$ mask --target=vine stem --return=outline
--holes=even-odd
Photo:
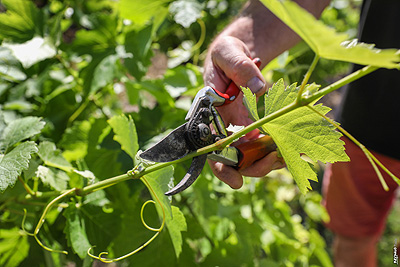
[[[163,163],[157,163],[141,170],[140,171],[136,168],[126,174],[110,178],[88,186],[78,190],[78,193],[84,195],[102,189],[106,188],[120,182],[131,179],[137,179],[147,174],[158,170],[168,166],[182,162],[191,158],[217,150],[221,150],[233,142],[247,133],[260,127],[264,124],[289,112],[301,107],[305,106],[327,94],[345,85],[370,73],[379,68],[371,66],[367,66],[359,70],[316,92],[306,97],[302,95],[300,101],[296,101],[275,112],[268,115],[225,138],[213,144],[200,149],[180,159],[174,161]],[[313,62],[317,63],[318,58],[315,58]]]
[[[301,84],[300,87],[297,97],[297,102],[300,102],[306,85],[308,83],[309,79],[317,64],[320,58],[318,54],[315,54],[314,58],[308,70],[305,75]]]

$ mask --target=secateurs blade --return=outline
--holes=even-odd
[[[223,121],[215,107],[227,105],[233,102],[238,96],[240,90],[232,81],[224,94],[208,86],[205,87],[198,92],[185,118],[187,122],[175,129],[164,138],[152,147],[143,152],[140,157],[146,160],[157,162],[170,162],[181,158],[199,149],[210,145],[227,136],[226,130]],[[219,151],[215,151],[209,154],[204,154],[193,158],[192,163],[187,173],[181,181],[173,188],[164,194],[170,196],[178,193],[189,187],[197,178],[200,174],[205,164],[207,158],[241,169],[248,167],[255,161],[263,157],[276,149],[276,145],[268,135],[264,137],[244,143],[236,147],[231,146]],[[260,60],[255,58],[254,62],[259,66]],[[215,133],[212,132],[210,125],[213,125]]]

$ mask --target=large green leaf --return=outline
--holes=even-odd
[[[46,123],[40,119],[42,118],[30,116],[14,120],[9,123],[1,134],[0,137],[0,150],[6,149],[21,141],[31,137],[41,132],[41,131],[45,124]]]
[[[332,125],[319,115],[307,107],[300,107],[273,120],[263,125],[261,129],[272,137],[284,159],[288,168],[298,185],[301,192],[304,193],[311,188],[309,180],[317,181],[317,176],[310,163],[301,157],[303,154],[309,157],[312,161],[320,161],[324,163],[340,161],[348,161],[349,159],[344,150],[344,142],[339,139],[341,135]],[[299,89],[295,83],[285,88],[282,78],[270,88],[265,99],[265,117],[292,103],[296,100]],[[244,102],[249,110],[250,114],[254,117],[258,116],[255,103],[255,96],[248,90],[244,89]],[[312,107],[322,114],[329,112],[330,108],[320,105],[315,105]],[[316,86],[308,86],[312,90],[316,90]]]
[[[330,28],[319,21],[315,17],[292,1],[285,0],[281,1],[275,0],[262,0],[265,6],[294,31],[305,41],[316,54],[323,58],[342,61],[351,62],[363,65],[371,65],[386,68],[399,68],[400,56],[396,49],[373,49],[373,45],[368,45],[354,41],[346,42],[349,38],[347,34],[341,33],[337,33],[334,29]]]
[[[0,266],[15,267],[20,266],[19,264],[28,256],[29,248],[28,237],[23,231],[16,227],[11,229],[0,229]]]
[[[166,217],[166,225],[168,229],[174,248],[177,259],[182,251],[182,236],[181,232],[187,230],[186,220],[179,208],[172,206],[167,196],[163,195],[169,189],[168,185],[173,177],[173,167],[167,167],[157,171],[149,174],[145,176],[146,180],[150,185],[152,189],[150,191],[155,202],[158,198],[163,206]],[[160,217],[163,215],[163,211],[159,205],[156,205],[157,211]]]
[[[130,115],[129,118],[124,115],[115,116],[108,120],[108,122],[112,127],[115,134],[114,139],[120,144],[122,149],[134,160],[139,147],[138,143],[138,139],[135,125],[133,120]]]
[[[31,154],[37,152],[38,150],[35,143],[31,141],[27,141],[17,146],[13,150],[6,154],[0,154],[0,191],[2,192],[8,187],[12,187],[23,170],[25,170],[28,168],[30,157],[31,159]]]
[[[298,185],[301,192],[304,193],[311,188],[308,179],[317,181],[317,176],[310,164],[301,157],[301,154],[306,154],[312,161],[320,161],[324,163],[340,161],[348,161],[349,159],[344,150],[344,142],[339,139],[342,135],[328,122],[319,115],[311,110],[307,107],[302,107],[277,118],[262,126],[265,131],[270,134],[276,144],[285,160],[287,166]],[[265,99],[265,116],[266,116],[295,101],[299,90],[295,83],[285,88],[283,80],[279,80],[269,91]],[[330,111],[330,108],[320,105],[312,106],[320,113],[325,114]]]
[[[0,39],[4,39],[13,41],[18,42],[23,42],[31,39],[36,34],[40,34],[41,32],[40,26],[42,25],[42,16],[40,11],[38,10],[33,2],[28,0],[3,0],[2,3],[7,9],[7,12],[0,14]]]

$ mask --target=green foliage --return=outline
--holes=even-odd
[[[306,107],[293,111],[259,128],[273,136],[298,184],[286,170],[271,173],[266,180],[246,178],[243,189],[235,191],[216,179],[207,165],[195,185],[172,199],[164,196],[164,192],[186,173],[189,161],[145,174],[140,181],[125,173],[135,167],[133,173],[143,171],[144,166],[136,161],[136,151],[149,147],[182,123],[194,95],[203,85],[201,66],[205,49],[218,32],[237,14],[244,1],[199,1],[189,0],[167,1],[96,1],[47,1],[7,0],[0,3],[0,33],[0,266],[64,266],[72,262],[79,266],[90,266],[93,260],[87,255],[88,248],[93,255],[111,258],[119,257],[139,248],[155,234],[140,221],[142,205],[151,198],[156,202],[155,208],[150,205],[143,210],[143,219],[148,227],[157,228],[165,222],[165,227],[145,249],[123,260],[122,265],[137,266],[224,266],[332,266],[325,242],[318,231],[320,223],[328,218],[326,212],[320,204],[321,196],[315,191],[302,195],[310,186],[307,179],[316,179],[317,165],[311,166],[299,156],[304,153],[314,160],[329,162],[346,159],[337,133],[317,115]],[[293,85],[286,88],[279,82],[271,89],[259,117],[255,98],[247,92],[246,103],[254,119],[261,119],[294,100],[299,88]],[[309,52],[303,44],[281,56],[269,70],[274,78],[284,72],[290,80],[300,80],[304,72],[304,62],[309,64]],[[294,6],[269,1],[290,17],[293,25],[304,23],[320,35],[327,34],[332,42],[340,42],[342,37],[311,20]],[[370,64],[374,57],[359,45],[353,50],[351,60],[365,57]],[[338,28],[348,26],[332,13],[325,18]],[[392,58],[379,57],[378,65],[392,67]],[[314,47],[322,57],[331,58],[321,49],[318,37]],[[68,256],[46,251],[42,248],[65,250]],[[336,60],[343,49],[329,46]],[[312,45],[315,36],[308,32],[303,37]],[[314,104],[315,109],[325,114],[329,108]],[[308,93],[315,92],[315,87],[307,87]],[[320,68],[316,80],[322,80],[326,77],[319,74]]]
[[[8,188],[6,187],[12,187],[15,183],[22,171],[28,168],[30,158],[32,153],[37,152],[37,148],[35,142],[28,141],[19,145],[12,150],[8,153],[4,154],[0,154],[0,191],[3,192]]]
[[[262,2],[279,18],[301,37],[316,54],[323,58],[334,60],[338,60],[356,63],[363,65],[370,65],[387,68],[399,68],[398,64],[400,57],[396,49],[384,49],[386,50],[375,49],[373,44],[358,43],[356,40],[348,41],[348,34],[338,33],[333,29],[328,27],[317,20],[309,13],[292,1],[264,0]]]
[[[16,227],[11,229],[0,229],[0,264],[3,266],[13,267],[17,267],[28,255],[29,249],[28,236],[21,230]]]

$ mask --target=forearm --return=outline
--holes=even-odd
[[[300,41],[300,39],[297,35],[266,8],[260,1],[254,0],[250,0],[246,5],[238,18],[233,21],[216,39],[226,36],[236,37],[245,43],[249,49],[252,57],[260,57],[262,61],[265,65],[274,58]],[[329,4],[330,0],[297,0],[296,2],[315,16],[319,17],[325,7]]]

